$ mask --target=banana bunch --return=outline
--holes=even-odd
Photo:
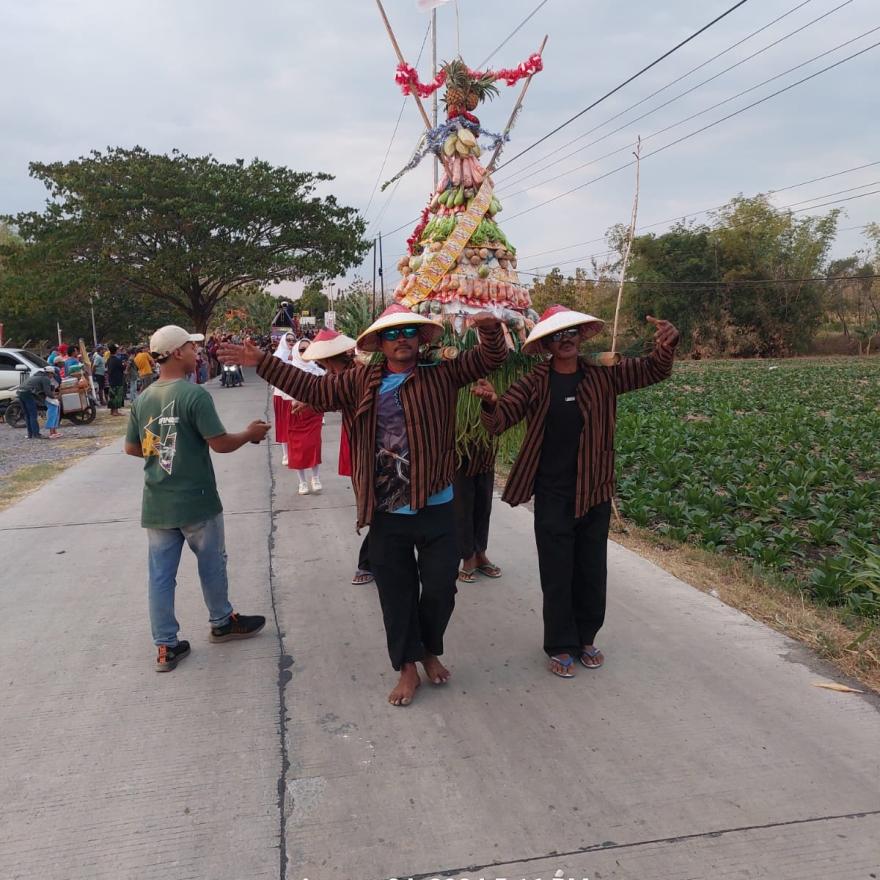
[[[478,157],[481,155],[481,150],[474,134],[469,130],[464,127],[458,130],[450,133],[443,144],[443,153],[447,158],[451,158],[456,155],[463,157],[471,156]]]

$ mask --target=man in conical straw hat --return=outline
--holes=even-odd
[[[421,662],[430,681],[439,685],[448,681],[450,673],[440,661],[444,634],[454,606],[458,555],[452,500],[452,486],[455,468],[455,431],[457,391],[496,369],[505,361],[507,350],[499,320],[485,311],[472,316],[480,335],[480,344],[453,360],[433,364],[419,363],[419,347],[437,340],[443,334],[441,325],[398,304],[390,306],[357,339],[359,349],[383,354],[381,362],[319,377],[290,368],[252,344],[220,346],[219,358],[257,367],[258,375],[295,398],[323,411],[340,410],[350,422],[353,481],[357,503],[357,526],[370,525],[370,561],[378,588],[392,666],[401,675],[387,700],[396,707],[410,704],[421,681],[415,663]]]
[[[534,498],[535,530],[543,600],[544,648],[550,659],[550,671],[563,678],[572,678],[575,658],[589,670],[603,666],[604,656],[593,642],[605,618],[607,542],[614,484],[614,437],[617,395],[662,381],[670,376],[679,333],[671,323],[648,316],[646,320],[655,326],[653,353],[643,358],[624,358],[614,367],[601,367],[579,356],[580,342],[602,331],[603,320],[558,305],[548,308],[528,336],[523,352],[550,356],[499,398],[489,382],[479,381],[472,391],[482,400],[482,420],[489,434],[498,435],[525,418],[528,424],[525,437],[501,498],[514,506]]]
[[[338,374],[352,368],[354,364],[355,340],[333,329],[322,328],[303,355],[303,360],[316,362],[328,372]],[[343,422],[340,440],[339,460],[338,471],[340,476],[352,476],[350,444],[351,420],[343,410]],[[362,541],[356,570],[351,582],[354,585],[364,585],[374,582],[374,577],[369,563],[368,534]]]

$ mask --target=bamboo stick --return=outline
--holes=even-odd
[[[534,74],[531,74],[525,81],[507,124],[503,132],[504,137],[509,134],[518,112],[522,104]],[[487,174],[491,173],[503,148],[504,141],[503,138],[496,148],[486,168]],[[537,54],[541,56],[548,40],[548,36],[545,35]]]
[[[620,280],[616,304],[613,327],[611,353],[616,352],[619,316],[628,264],[634,238],[638,211],[640,186],[640,160],[641,140],[639,135],[634,155],[636,160],[636,177],[635,192],[630,224],[621,268]]]
[[[381,0],[376,0],[377,5],[393,47],[401,64],[406,63],[403,55],[392,29]],[[421,114],[427,130],[431,130],[432,127],[430,119],[418,94],[414,92],[411,93],[415,101]]]

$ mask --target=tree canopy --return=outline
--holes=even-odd
[[[363,240],[364,224],[355,209],[339,205],[333,195],[316,196],[317,187],[334,179],[330,174],[293,171],[258,159],[223,163],[211,156],[191,157],[177,151],[165,156],[137,147],[108,149],[69,162],[31,163],[30,174],[45,184],[50,194],[45,210],[2,218],[19,234],[24,246],[0,244],[0,253],[9,265],[5,287],[12,298],[24,295],[43,303],[51,314],[95,293],[112,299],[124,292],[184,317],[196,330],[204,332],[216,307],[241,286],[307,278],[335,277],[360,261],[370,246]]]

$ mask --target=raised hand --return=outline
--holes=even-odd
[[[243,345],[234,344],[229,342],[220,343],[217,349],[217,357],[221,362],[235,364],[241,366],[258,366],[265,353],[248,338]]]
[[[472,324],[478,328],[491,328],[500,324],[501,320],[490,312],[484,310],[472,315],[469,320]]]
[[[471,393],[478,397],[485,403],[492,405],[497,404],[498,396],[495,390],[489,381],[485,378],[481,378],[471,386]]]
[[[654,325],[656,329],[654,336],[654,344],[670,347],[674,347],[678,342],[680,334],[676,327],[670,322],[666,320],[656,318],[650,315],[646,315],[646,321]]]

